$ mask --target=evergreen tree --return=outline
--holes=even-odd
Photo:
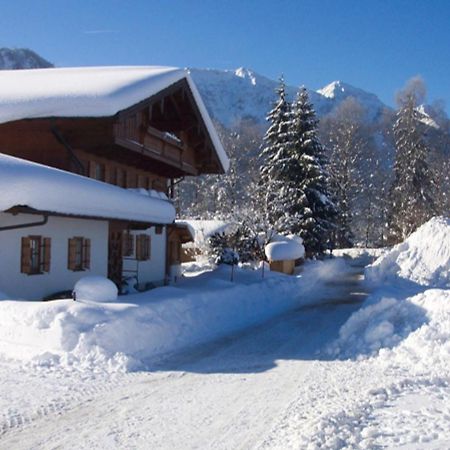
[[[289,230],[303,238],[306,251],[308,256],[319,255],[329,246],[331,237],[336,227],[335,222],[337,212],[335,206],[331,200],[327,181],[328,177],[324,169],[325,159],[324,152],[317,135],[318,120],[308,95],[306,88],[302,87],[299,91],[293,109],[291,158],[297,163],[291,175],[293,180],[302,194],[298,205],[301,212],[298,222]]]
[[[261,158],[260,177],[258,186],[257,207],[262,210],[263,222],[266,226],[266,231],[270,229],[280,232],[295,232],[296,226],[302,216],[305,203],[304,195],[298,183],[298,178],[297,174],[298,166],[297,160],[292,156],[292,117],[291,106],[286,99],[284,79],[280,78],[280,85],[277,90],[278,100],[274,108],[268,114],[269,127],[264,137],[265,145],[261,152]]]
[[[396,120],[393,128],[396,151],[394,167],[394,181],[390,191],[391,207],[389,222],[392,238],[396,241],[403,240],[418,227],[431,218],[436,209],[435,204],[435,186],[427,160],[429,151],[424,133],[424,126],[420,119],[420,115],[417,110],[418,101],[424,94],[424,87],[420,80],[414,79],[399,98],[399,109],[396,116]]]

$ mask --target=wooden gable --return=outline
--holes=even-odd
[[[205,173],[222,173],[223,169],[187,81],[182,79],[157,94],[110,117],[75,117],[71,118],[59,117],[26,119],[0,124],[0,152],[81,174],[90,176],[86,162],[86,153],[102,159],[105,163],[112,162],[153,174],[163,178],[177,178],[187,175],[197,175]]]

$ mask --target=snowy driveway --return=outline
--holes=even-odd
[[[335,359],[326,347],[337,337],[340,327],[360,306],[364,294],[358,279],[360,268],[356,267],[353,272],[331,283],[330,292],[322,305],[299,308],[263,324],[206,345],[199,346],[170,357],[147,372],[118,374],[114,376],[75,373],[68,375],[61,371],[28,373],[13,366],[2,366],[0,376],[3,381],[1,403],[5,419],[0,444],[1,449],[104,449],[109,448],[164,449],[388,449],[450,449],[450,388],[445,378],[410,377],[408,373],[373,358],[346,360]]]
[[[104,392],[85,388],[86,395],[75,396],[73,402],[55,409],[56,417],[51,412],[35,419],[25,426],[18,426],[6,431],[0,443],[1,448],[153,448],[250,448],[267,445],[271,446],[271,432],[278,434],[277,425],[297,396],[309,386],[312,391],[328,380],[318,378],[319,374],[329,377],[327,366],[346,363],[330,361],[320,352],[324,345],[337,336],[338,329],[359,306],[362,295],[353,275],[351,280],[342,280],[332,288],[335,294],[322,306],[299,308],[262,325],[232,336],[172,357],[151,372],[122,375],[120,381],[98,380],[98,383],[105,383]],[[320,415],[320,399],[308,405],[308,415],[315,410]],[[333,370],[331,381],[338,381]]]

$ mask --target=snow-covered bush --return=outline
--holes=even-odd
[[[217,264],[217,261],[224,262],[223,254],[227,253],[226,258],[230,259],[230,249],[239,256],[237,261],[246,262],[258,261],[261,257],[260,248],[257,237],[252,235],[250,231],[246,226],[242,225],[232,232],[227,234],[215,234],[208,239],[209,255]],[[227,264],[231,264],[228,261]]]
[[[85,300],[97,302],[113,302],[117,300],[118,294],[117,286],[110,280],[101,276],[86,276],[77,281],[74,287],[74,293],[77,300]]]

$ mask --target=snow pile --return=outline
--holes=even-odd
[[[113,302],[117,300],[118,296],[118,290],[116,285],[110,280],[101,276],[86,276],[77,281],[74,287],[74,291],[77,300],[81,300],[97,302]]]
[[[240,329],[262,322],[275,315],[300,305],[312,303],[324,294],[316,286],[323,281],[319,273],[314,271],[306,268],[302,277],[290,277],[277,273],[265,272],[265,278],[261,280],[261,271],[235,268],[234,282],[229,281],[231,268],[226,266],[198,276],[180,280],[176,287],[170,286],[121,298],[125,303],[101,303],[66,300],[47,302],[26,302],[0,301],[0,356],[43,366],[52,366],[101,371],[125,370],[140,367],[159,355],[175,351],[220,337]],[[326,273],[333,272],[334,261],[320,264],[330,266]]]
[[[450,361],[450,279],[450,219],[434,218],[421,227],[405,241],[383,255],[366,269],[366,276],[376,290],[361,309],[355,312],[340,329],[339,337],[329,349],[332,354],[353,358],[363,355],[387,355],[391,358],[405,356],[401,364],[411,364],[415,367],[438,363],[445,368],[445,360]]]
[[[380,258],[371,266],[366,269],[366,277],[372,284],[376,285],[399,278],[411,281],[420,285],[441,288],[450,287],[450,218],[436,217],[422,226],[407,239]]]
[[[290,235],[292,236],[281,237],[274,242],[269,243],[265,247],[265,254],[269,261],[294,260],[304,257],[305,250],[302,239],[299,237]]]

